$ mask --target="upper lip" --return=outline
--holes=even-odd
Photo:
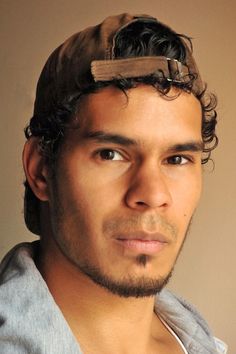
[[[135,231],[137,232],[123,233],[117,237],[115,238],[118,240],[131,240],[150,241],[156,241],[164,243],[166,243],[170,242],[169,238],[165,235],[158,232],[153,232],[151,233],[143,231]]]

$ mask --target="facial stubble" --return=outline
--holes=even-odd
[[[169,272],[164,276],[159,275],[155,278],[144,276],[135,276],[129,274],[118,280],[111,276],[102,269],[94,264],[93,265],[93,260],[86,258],[82,260],[75,256],[75,252],[72,250],[80,247],[79,243],[74,240],[68,240],[66,242],[62,235],[60,238],[60,227],[62,226],[64,213],[59,200],[58,199],[58,194],[55,193],[56,198],[54,206],[55,206],[52,217],[54,220],[54,230],[53,234],[58,236],[54,236],[55,240],[61,251],[67,259],[77,267],[81,273],[85,275],[96,284],[102,287],[112,294],[127,298],[131,297],[136,298],[140,298],[154,296],[162,290],[168,283],[172,275],[176,261],[183,247],[191,222],[190,220],[188,227],[181,246],[177,255]],[[152,256],[145,254],[139,254],[134,259],[134,261],[139,268],[145,270],[152,261]],[[172,226],[168,224],[166,227],[174,233]],[[112,230],[116,223],[112,222],[109,224],[112,225],[111,230]],[[134,226],[134,220],[131,220],[130,225]],[[82,237],[86,238],[85,233]],[[125,220],[126,227],[127,229],[127,223]]]

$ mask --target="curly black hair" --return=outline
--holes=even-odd
[[[164,95],[168,94],[172,87],[191,93],[194,81],[197,77],[197,74],[189,74],[182,83],[168,80],[160,70],[154,74],[143,77],[133,78],[122,78],[106,82],[98,82],[91,85],[82,91],[72,95],[68,94],[63,101],[56,105],[52,111],[40,116],[36,115],[32,117],[28,125],[25,129],[25,135],[28,140],[32,135],[39,138],[39,148],[46,161],[53,166],[58,156],[58,148],[62,144],[65,131],[70,125],[70,123],[78,110],[81,96],[97,92],[107,86],[112,85],[122,90],[125,94],[130,88],[134,88],[139,84],[151,85]],[[116,37],[114,49],[114,58],[121,58],[151,56],[164,56],[168,58],[175,59],[186,65],[186,44],[192,51],[192,43],[189,37],[176,33],[168,27],[160,23],[144,22],[134,22],[120,31]],[[211,151],[218,145],[218,139],[215,130],[217,119],[217,114],[215,110],[217,102],[215,95],[206,91],[206,85],[202,92],[195,94],[201,105],[202,111],[202,137],[204,145],[202,163],[203,164],[207,163],[211,155]],[[25,221],[27,226],[33,233],[40,234],[40,212],[39,201],[32,191],[27,181],[25,183]]]

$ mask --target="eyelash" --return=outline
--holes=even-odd
[[[177,158],[181,159],[181,162],[179,163],[170,163],[168,164],[174,165],[184,165],[189,163],[193,163],[194,162],[192,157],[185,155],[181,155],[181,154],[179,155],[175,155],[171,156],[166,159],[167,163],[169,162],[167,161],[173,159]],[[183,159],[187,161],[183,162],[182,161],[184,160]]]
[[[106,161],[114,161],[111,157],[111,159],[107,158],[102,158],[101,154],[107,152],[112,152],[113,154],[113,155],[117,154],[122,158],[115,160],[116,161],[120,161],[125,160],[125,157],[121,154],[122,153],[114,149],[105,148],[107,149],[101,149],[95,152],[95,156],[98,156],[101,160]],[[113,157],[114,159],[114,155]]]

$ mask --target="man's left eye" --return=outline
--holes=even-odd
[[[190,159],[184,156],[178,155],[174,155],[176,156],[172,156],[167,158],[167,162],[168,164],[177,165],[182,165],[187,164],[190,160]]]
[[[124,159],[122,155],[118,152],[114,150],[108,149],[104,149],[99,151],[99,155],[102,160],[110,160],[115,161],[122,160]]]

